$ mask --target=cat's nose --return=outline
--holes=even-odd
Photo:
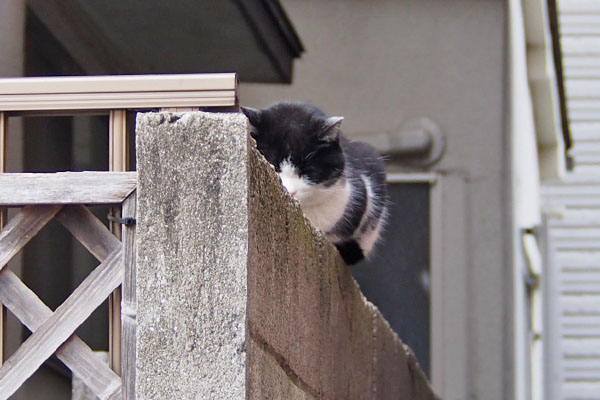
[[[297,192],[297,190],[293,190],[289,192],[290,195],[294,197],[296,196]]]

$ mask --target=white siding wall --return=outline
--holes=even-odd
[[[550,234],[556,248],[555,271],[549,271],[556,279],[556,292],[553,296],[558,296],[557,307],[553,312],[559,314],[558,325],[554,327],[560,335],[559,344],[560,349],[557,368],[562,395],[550,399],[600,399],[600,177],[585,176],[575,173],[568,175],[564,183],[545,184],[543,188],[544,199],[547,205],[564,207],[563,218],[550,218]]]
[[[564,207],[563,217],[549,219],[550,234],[556,248],[555,271],[548,271],[556,277],[557,309],[552,311],[560,316],[557,320],[559,325],[554,327],[560,335],[559,344],[560,350],[556,368],[561,382],[560,389],[562,394],[550,399],[577,399],[581,398],[600,399],[600,176],[584,176],[578,172],[567,175],[564,182],[543,185],[544,200],[548,206]]]
[[[600,399],[600,0],[560,0],[559,7],[567,94],[571,128],[574,144],[571,154],[575,157],[575,170],[567,175],[565,181],[546,183],[543,188],[543,198],[546,206],[552,209],[562,209],[563,218],[550,218],[550,234],[557,250],[554,274],[557,279],[556,295],[558,299],[555,312],[559,314],[557,330],[560,334],[557,371],[560,380],[559,393],[554,393],[552,399]]]

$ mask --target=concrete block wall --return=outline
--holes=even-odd
[[[293,200],[284,193],[273,169],[256,150],[247,133],[247,120],[241,114],[218,114],[192,112],[183,114],[161,113],[140,114],[137,119],[138,189],[138,283],[136,395],[138,399],[178,398],[195,399],[435,399],[434,395],[412,352],[404,345],[373,305],[368,303],[335,249],[312,227]]]

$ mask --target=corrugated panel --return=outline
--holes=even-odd
[[[564,211],[562,219],[550,219],[549,229],[556,253],[553,272],[557,282],[555,295],[559,300],[555,311],[559,316],[556,329],[560,334],[560,345],[561,355],[558,359],[560,375],[560,397],[550,397],[566,400],[600,399],[600,0],[562,0],[558,1],[566,92],[573,146],[571,150],[575,165],[574,171],[568,174],[563,182],[547,183],[543,185],[542,192],[544,203],[554,208],[559,207]]]
[[[600,173],[597,177],[574,173],[568,175],[564,183],[547,184],[542,188],[545,204],[564,207],[564,218],[550,220],[549,229],[556,253],[553,272],[557,281],[556,291],[553,295],[558,297],[557,310],[552,310],[559,315],[555,329],[560,332],[560,355],[557,359],[560,379],[560,399],[600,399]]]

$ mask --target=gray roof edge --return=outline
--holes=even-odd
[[[274,64],[279,74],[284,82],[290,83],[292,79],[293,59],[298,57],[304,52],[304,48],[295,30],[283,8],[277,0],[235,0],[236,3],[255,34],[256,38],[261,44],[265,52]]]

